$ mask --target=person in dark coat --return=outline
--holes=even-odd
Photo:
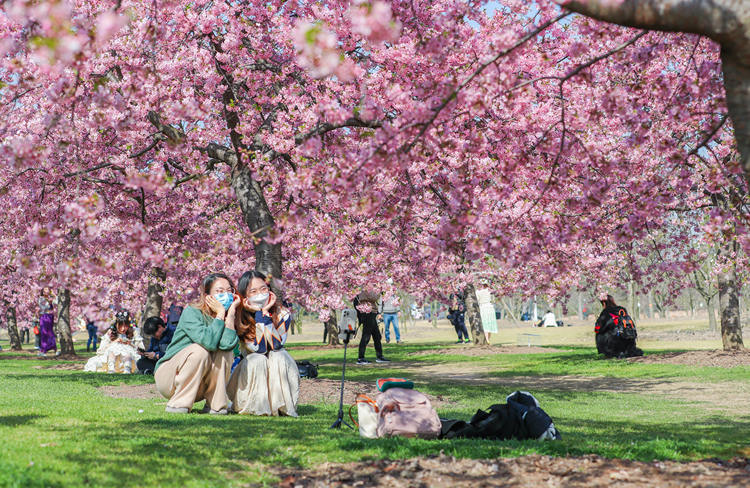
[[[369,290],[360,293],[353,299],[353,304],[357,312],[358,321],[362,330],[362,334],[358,348],[358,359],[356,364],[369,364],[369,361],[365,359],[365,353],[367,345],[372,337],[374,343],[377,363],[385,363],[390,362],[383,355],[380,332],[377,323],[377,318],[379,294]],[[370,308],[365,312],[364,308]]]
[[[627,338],[622,335],[617,333],[613,319],[615,317],[628,315],[627,310],[623,307],[617,305],[611,295],[605,294],[599,296],[603,309],[596,321],[595,328],[595,338],[598,352],[608,357],[615,357],[620,358],[638,356],[643,356],[643,351],[636,347],[636,342],[635,337],[631,338]]]
[[[471,343],[465,323],[465,315],[466,307],[464,298],[461,293],[456,293],[449,296],[450,304],[448,318],[456,331],[458,338],[457,343]]]
[[[142,356],[136,363],[138,370],[141,374],[153,374],[156,363],[163,356],[172,340],[177,325],[166,323],[159,317],[150,317],[144,323],[143,330],[144,334],[151,337],[150,345],[148,350],[138,353]]]

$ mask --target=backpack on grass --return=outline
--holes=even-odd
[[[318,376],[318,372],[317,365],[305,360],[306,361],[296,361],[296,362],[301,378],[315,378]]]
[[[635,324],[631,317],[627,313],[625,309],[620,308],[617,314],[610,313],[610,318],[607,322],[607,328],[612,328],[617,336],[625,339],[634,340],[637,338],[637,334]]]
[[[411,389],[393,387],[377,395],[376,399],[378,414],[377,437],[398,436],[428,438],[438,438],[441,428],[441,423],[437,413],[426,396],[421,392]]]

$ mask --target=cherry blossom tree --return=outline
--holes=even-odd
[[[2,177],[2,202],[18,211],[5,220],[19,252],[9,258],[27,285],[40,276],[84,302],[100,304],[117,297],[139,310],[146,290],[145,316],[158,313],[165,292],[187,295],[205,271],[221,269],[236,274],[251,266],[274,277],[290,297],[320,311],[338,308],[360,288],[390,276],[405,289],[435,296],[447,289],[472,288],[481,273],[497,274],[498,289],[561,295],[588,279],[609,287],[617,283],[618,256],[635,242],[648,246],[650,233],[669,229],[674,207],[701,208],[719,188],[744,196],[743,161],[733,147],[738,115],[724,107],[719,47],[707,39],[688,34],[668,34],[612,26],[564,12],[553,2],[504,1],[494,14],[485,2],[448,0],[218,3],[127,1],[105,4],[58,0],[42,2],[7,1],[3,4],[0,101],[8,114],[0,123],[0,152],[9,169]],[[748,247],[742,203],[730,198],[710,221],[737,237],[738,252]],[[689,247],[679,232],[665,232],[664,246]],[[693,271],[683,260],[670,259],[663,265],[684,274]]]

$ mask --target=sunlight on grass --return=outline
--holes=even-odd
[[[382,458],[405,458],[444,452],[458,457],[489,458],[537,453],[559,456],[591,454],[649,461],[656,459],[690,460],[710,457],[729,458],[747,449],[750,417],[711,409],[709,405],[645,393],[560,390],[545,385],[544,378],[564,375],[597,376],[608,378],[686,378],[707,383],[749,380],[750,368],[689,368],[665,364],[647,364],[600,360],[591,347],[571,347],[538,354],[509,354],[468,357],[459,354],[415,354],[435,348],[436,344],[412,344],[388,348],[388,355],[395,361],[386,367],[350,367],[349,379],[369,382],[386,375],[403,376],[408,372],[439,365],[459,371],[463,368],[479,367],[487,378],[484,384],[462,384],[435,377],[418,379],[417,388],[450,401],[438,411],[442,417],[468,419],[478,409],[502,402],[510,391],[503,384],[503,377],[525,376],[538,378],[531,389],[564,435],[560,442],[474,440],[362,439],[354,432],[327,429],[336,416],[337,405],[321,403],[299,406],[301,418],[215,417],[195,414],[171,416],[164,413],[164,399],[110,398],[96,389],[105,385],[152,383],[152,378],[141,376],[114,376],[49,368],[65,361],[0,359],[0,433],[5,443],[0,463],[0,486],[155,486],[165,482],[185,487],[269,484],[277,481],[270,466],[307,467],[326,461],[343,462]],[[289,348],[296,359],[309,359],[320,364],[321,377],[339,379],[342,349],[307,349],[298,345]]]

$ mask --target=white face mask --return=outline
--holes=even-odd
[[[261,308],[267,304],[270,294],[266,292],[262,294],[257,294],[248,298],[248,302],[249,302],[257,308]]]

